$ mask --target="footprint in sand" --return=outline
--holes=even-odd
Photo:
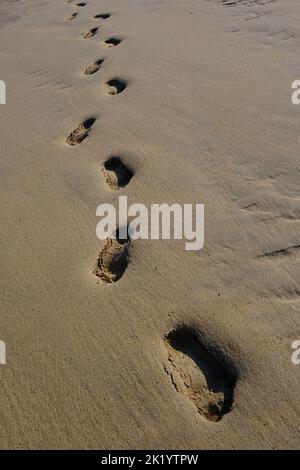
[[[110,18],[111,16],[111,14],[107,14],[109,13],[105,14],[98,14],[94,16],[94,19],[105,19],[103,20]]]
[[[95,275],[107,283],[112,283],[117,281],[121,278],[124,273],[126,269],[128,264],[129,252],[130,241],[129,237],[126,239],[119,239],[119,229],[116,233],[116,238],[108,238],[103,249],[99,255],[94,271],[93,271]]]
[[[87,67],[84,72],[85,75],[90,75],[96,73],[99,69],[104,61],[104,59],[99,59],[92,64]]]
[[[127,81],[123,79],[117,78],[116,78],[109,80],[106,84],[106,89],[108,94],[111,95],[115,95],[119,94],[125,90],[127,86]]]
[[[122,42],[122,38],[112,37],[106,40],[105,41],[105,45],[106,43],[107,47],[113,47],[118,45]]]
[[[78,3],[77,2],[76,7],[82,7],[86,6],[86,3],[82,2]]]
[[[89,31],[84,33],[83,38],[86,39],[93,37],[98,31],[98,30],[97,26],[96,28],[93,28]]]
[[[72,13],[68,18],[67,16],[66,21],[72,20],[75,19],[78,14],[78,12],[76,12]]]
[[[79,144],[87,137],[91,129],[91,128],[96,120],[95,118],[90,118],[88,119],[87,119],[81,123],[80,123],[78,127],[70,133],[66,140],[67,143],[72,146]]]
[[[201,340],[197,331],[190,327],[180,326],[165,336],[165,343],[168,354],[168,364],[165,368],[166,373],[171,377],[173,385],[177,391],[187,396],[194,404],[200,414],[208,420],[214,422],[220,421],[224,414],[228,413],[232,408],[234,403],[233,400],[236,381],[235,375],[225,363],[223,359],[218,359],[214,354],[201,344]]]
[[[123,163],[120,157],[116,156],[112,156],[105,162],[102,171],[105,178],[106,182],[111,189],[117,190],[121,188],[126,186],[130,181],[133,176],[133,172]]]

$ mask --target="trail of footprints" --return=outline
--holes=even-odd
[[[119,231],[111,236],[107,241],[103,249],[99,255],[94,270],[94,274],[105,282],[110,283],[116,282],[120,279],[127,268],[129,253],[130,240],[126,230],[125,238],[120,238]],[[117,190],[126,186],[130,181],[133,176],[132,170],[125,165],[120,156],[111,156],[104,164],[102,171],[105,180],[108,186],[113,190]],[[66,143],[72,146],[80,144],[89,136],[96,118],[90,117],[79,124],[66,138]],[[127,88],[127,80],[118,77],[114,77],[105,84],[106,91],[108,95],[116,95],[121,93]],[[87,66],[84,71],[84,75],[92,75],[99,71],[99,70],[105,59],[102,58]],[[121,38],[111,37],[105,41],[106,47],[113,47],[121,44]],[[84,33],[83,38],[88,39],[96,35],[99,29],[97,26]],[[98,20],[106,20],[111,17],[111,13],[103,13],[94,15],[93,19]],[[76,4],[76,8],[81,8],[87,5],[82,2]],[[78,14],[78,12],[72,14],[69,18],[75,18]]]
[[[234,404],[234,392],[236,381],[236,375],[226,363],[203,345],[196,329],[180,325],[164,337],[164,343],[167,353],[167,362],[164,366],[164,370],[170,378],[176,392],[182,393],[192,402],[200,415],[210,422],[216,422],[221,420],[223,416],[231,410]],[[126,227],[122,227],[108,238],[96,261],[93,274],[106,283],[114,283],[121,279],[128,265],[131,240]],[[119,155],[113,155],[105,161],[102,170],[103,176],[109,188],[115,190],[126,187],[130,182],[134,174]],[[79,124],[66,138],[66,143],[72,146],[82,143],[89,135],[96,120],[96,117],[90,117]],[[116,95],[121,93],[126,89],[128,84],[127,80],[115,76],[105,84],[107,95]],[[84,69],[84,75],[92,75],[98,72],[105,59],[100,58]],[[118,37],[112,37],[104,41],[107,47],[116,47],[123,41]],[[85,40],[97,35],[99,27],[93,27],[82,36]],[[110,13],[94,15],[94,19],[106,20],[111,17]],[[76,3],[77,8],[85,7],[87,3]],[[75,19],[79,12],[74,12],[68,19]],[[73,0],[66,0],[67,4]]]

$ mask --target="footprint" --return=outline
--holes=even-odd
[[[96,28],[93,28],[89,31],[85,33],[84,32],[83,38],[86,39],[93,37],[98,31],[98,30],[97,26]]]
[[[120,93],[126,89],[127,85],[127,81],[122,79],[116,78],[109,80],[106,84],[107,89],[107,93],[111,95],[116,95]]]
[[[104,59],[99,59],[85,69],[84,73],[85,75],[89,75],[93,74],[97,72],[104,61]]]
[[[127,268],[128,262],[130,241],[129,237],[126,239],[119,239],[119,229],[116,233],[116,238],[108,238],[103,249],[99,255],[94,272],[95,275],[100,278],[107,283],[112,283],[118,281],[122,276]]]
[[[113,156],[107,160],[104,164],[102,171],[104,175],[106,181],[109,187],[116,190],[120,189],[121,187],[125,187],[129,182],[133,176],[133,172],[122,162],[121,157]]]
[[[168,353],[169,369],[165,367],[166,373],[171,376],[172,382],[177,391],[187,396],[195,405],[199,413],[208,420],[215,422],[220,421],[224,414],[228,413],[233,407],[233,399],[236,380],[235,376],[223,362],[216,357],[202,345],[197,331],[190,327],[183,326],[179,326],[165,337],[165,343]]]
[[[73,130],[67,138],[66,141],[68,144],[73,146],[77,144],[80,144],[88,135],[90,131],[92,126],[96,120],[95,118],[89,118],[84,121],[74,130]]]
[[[94,16],[94,19],[107,19],[111,17],[111,14],[98,14]]]
[[[75,19],[78,14],[78,12],[74,12],[74,13],[70,15],[70,16],[66,18],[66,22],[67,21]]]
[[[122,42],[122,38],[112,37],[110,38],[106,40],[105,39],[105,44],[109,47],[113,47],[118,45]]]
[[[82,2],[78,3],[75,5],[78,7],[82,7],[86,6],[86,3]]]

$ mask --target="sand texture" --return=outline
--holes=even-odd
[[[300,106],[291,104],[291,82],[300,78],[300,9],[298,0],[256,1],[172,0],[86,0],[86,5],[60,0],[0,1],[0,77],[7,85],[7,105],[0,105],[1,153],[1,290],[0,339],[6,342],[7,364],[0,366],[0,449],[294,449],[300,447],[299,367],[291,362],[293,340],[300,339]],[[100,241],[96,236],[96,209],[101,202],[117,204],[119,195],[127,195],[129,203],[205,203],[205,245],[201,251],[185,251],[183,240]]]

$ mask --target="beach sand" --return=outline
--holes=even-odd
[[[0,336],[7,348],[6,365],[1,365],[0,442],[1,449],[278,449],[299,447],[299,367],[291,362],[292,342],[300,338],[299,305],[300,294],[299,233],[300,228],[299,151],[300,106],[291,104],[291,83],[300,77],[300,12],[298,0],[226,2],[202,0],[88,0],[82,8],[75,1],[23,0],[0,2],[1,79],[7,86],[7,104],[0,106],[1,149],[1,299]],[[185,240],[135,240],[130,244],[128,265],[117,282],[107,283],[95,274],[95,264],[104,273],[106,258],[101,251],[106,243],[96,238],[96,209],[102,202],[117,205],[119,195],[127,195],[129,203],[205,204],[205,244],[201,251],[185,251]],[[119,191],[105,176],[102,165],[112,156],[119,156],[133,176]],[[118,77],[127,87],[117,96],[107,93],[106,83]],[[87,123],[86,135],[71,134],[72,146],[65,139],[82,123]],[[121,40],[117,46],[104,43],[109,37]],[[107,19],[93,16],[109,13]]]

